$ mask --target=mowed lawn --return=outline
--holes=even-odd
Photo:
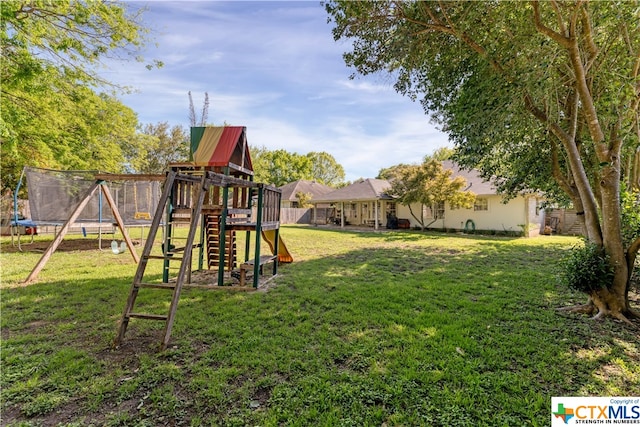
[[[121,348],[110,349],[136,267],[128,255],[96,250],[56,252],[34,285],[21,286],[41,253],[10,251],[9,239],[2,239],[1,352],[2,425],[21,426],[451,426],[549,426],[552,396],[640,396],[640,339],[637,331],[614,321],[595,322],[579,315],[558,312],[554,309],[586,300],[556,283],[559,260],[580,240],[571,237],[505,238],[417,232],[355,232],[286,225],[280,232],[296,262],[281,266],[274,287],[265,292],[239,292],[184,289],[168,351],[157,353],[163,323],[133,319]],[[141,302],[163,308],[169,300],[156,292],[157,301],[141,293]]]

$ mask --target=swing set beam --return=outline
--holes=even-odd
[[[105,181],[97,179],[94,183],[88,190],[83,198],[76,207],[62,227],[57,235],[46,250],[27,278],[24,282],[25,284],[34,281],[58,247],[69,230],[71,226],[76,220],[96,192],[100,190],[105,197],[109,206],[111,209],[118,227],[122,233],[125,242],[135,262],[139,264],[139,257],[135,250],[133,243],[129,236],[116,204]]]

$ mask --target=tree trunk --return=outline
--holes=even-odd
[[[410,204],[409,203],[408,207],[411,214],[416,221],[420,224],[421,230],[422,231],[424,231],[425,227],[423,218],[418,218],[414,213],[412,209]],[[423,211],[424,209],[422,208],[421,210]]]
[[[589,294],[590,300],[597,310],[597,313],[594,317],[594,319],[601,319],[609,316],[620,320],[628,324],[632,324],[629,319],[635,316],[627,310],[627,303],[623,294],[619,295],[606,288],[603,288],[596,292]]]

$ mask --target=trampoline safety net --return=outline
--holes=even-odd
[[[32,221],[44,223],[64,223],[68,218],[95,182],[95,176],[98,171],[61,171],[27,167],[25,171],[30,211]],[[157,181],[123,181],[121,182],[108,182],[107,184],[121,216],[125,224],[149,223],[152,219],[159,202],[161,191],[161,183]],[[107,202],[106,198],[101,191],[96,191],[87,205],[83,210],[76,222],[114,222],[115,218]]]

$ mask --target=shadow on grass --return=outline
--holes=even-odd
[[[638,395],[638,337],[616,323],[594,324],[583,318],[558,316],[553,309],[572,296],[555,285],[553,259],[562,251],[521,246],[504,248],[498,240],[476,240],[476,247],[433,245],[414,247],[364,247],[316,259],[280,266],[276,287],[268,292],[240,293],[186,289],[182,293],[169,351],[156,353],[163,322],[133,321],[119,350],[110,349],[129,289],[131,280],[100,277],[42,283],[2,291],[3,418],[8,423],[27,420],[48,425],[73,422],[126,425],[161,419],[168,424],[218,423],[229,425],[298,423],[302,425],[380,424],[481,425],[489,413],[500,413],[510,425],[548,424],[551,396],[587,394]],[[170,292],[140,295],[139,303],[149,310],[167,311]],[[380,237],[386,242],[432,239],[441,242],[440,236],[393,232]]]
[[[477,239],[497,239],[505,241],[521,239],[522,237],[503,235],[499,233],[492,235],[488,235],[480,233],[464,233],[458,232],[454,233],[431,229],[422,231],[413,229],[403,230],[394,230],[383,228],[378,230],[368,227],[357,227],[347,226],[343,228],[336,226],[301,226],[298,228],[303,228],[330,233],[338,233],[356,236],[366,238],[381,238],[387,241],[421,241],[427,239],[441,239],[447,237]]]

